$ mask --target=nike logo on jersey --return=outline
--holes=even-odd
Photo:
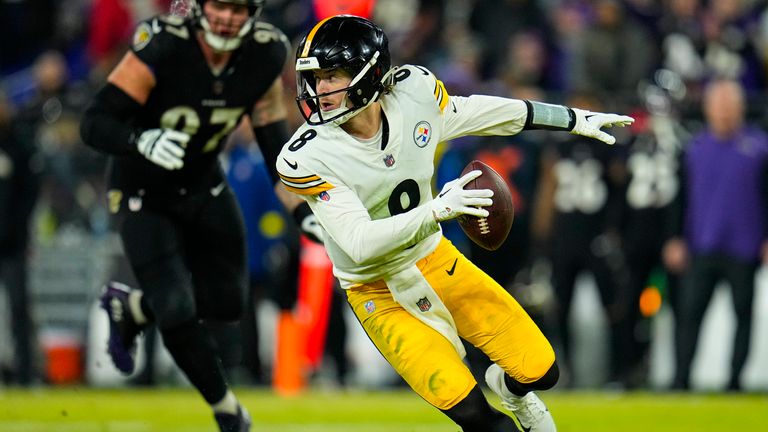
[[[450,189],[441,192],[438,196],[438,197],[442,197],[449,192],[452,188],[448,188]]]
[[[283,158],[286,164],[291,168],[295,170],[298,168],[298,163],[296,162],[290,163],[287,159]]]
[[[225,182],[221,182],[220,184],[212,188],[211,187],[211,192],[212,196],[216,197],[217,196],[223,191],[226,185]]]
[[[585,120],[589,120],[590,118],[595,116],[597,114],[588,114],[590,115],[586,115],[585,118],[584,116]]]
[[[453,102],[451,102],[452,106],[452,109],[454,113],[457,113],[457,109],[455,103]]]
[[[450,270],[446,270],[446,273],[450,276],[452,276],[454,273],[456,268],[457,262],[457,257],[454,261],[452,266]]]

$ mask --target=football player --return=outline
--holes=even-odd
[[[362,18],[340,14],[317,23],[299,43],[296,61],[299,106],[307,121],[282,148],[276,167],[286,189],[306,199],[323,230],[322,238],[350,305],[373,343],[413,390],[467,431],[517,431],[513,419],[491,408],[463,360],[464,351],[459,336],[479,348],[494,362],[486,372],[486,382],[518,419],[525,431],[556,431],[554,420],[534,391],[552,388],[559,375],[552,346],[523,309],[498,283],[474,266],[441,233],[440,222],[462,215],[485,217],[492,199],[490,190],[466,190],[462,187],[481,173],[477,170],[446,184],[435,198],[431,189],[435,150],[439,142],[465,135],[513,135],[525,129],[546,128],[568,131],[613,143],[614,138],[600,129],[604,126],[630,124],[631,117],[591,112],[535,102],[486,96],[450,97],[442,83],[428,69],[413,65],[391,68],[387,36],[376,24]]]
[[[131,48],[109,75],[107,84],[99,91],[82,120],[81,133],[85,144],[112,155],[109,177],[108,206],[141,290],[110,283],[100,301],[110,320],[108,351],[117,368],[127,375],[134,370],[135,337],[150,321],[156,324],[173,359],[211,407],[221,431],[248,431],[251,419],[228,387],[215,346],[201,319],[228,321],[239,320],[246,287],[246,260],[244,226],[238,205],[217,161],[224,142],[243,117],[248,117],[269,166],[273,166],[277,152],[289,136],[280,75],[290,48],[282,31],[257,20],[265,0],[192,0],[190,16],[158,16],[137,25]]]

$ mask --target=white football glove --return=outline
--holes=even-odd
[[[444,185],[439,195],[433,199],[430,203],[433,215],[436,221],[439,222],[455,218],[463,214],[467,214],[478,217],[487,217],[490,212],[477,206],[490,206],[492,202],[493,191],[489,189],[464,189],[464,186],[482,174],[481,170],[473,170],[466,174],[460,178],[450,181]]]
[[[139,152],[152,162],[168,170],[173,170],[180,169],[184,166],[184,162],[183,158],[185,154],[184,146],[190,139],[190,135],[186,133],[170,129],[150,129],[143,132],[137,140],[137,147]]]
[[[604,127],[620,126],[621,127],[629,125],[634,122],[634,118],[623,115],[600,113],[573,108],[572,109],[576,117],[576,121],[574,126],[570,133],[598,139],[610,145],[615,143],[616,138],[600,129]]]
[[[305,234],[311,241],[318,243],[323,243],[323,229],[319,222],[314,214],[310,213],[301,220],[300,226],[301,232]]]

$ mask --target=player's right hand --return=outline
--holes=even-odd
[[[161,129],[157,128],[144,131],[137,140],[137,147],[139,152],[152,162],[168,170],[173,170],[180,169],[184,166],[184,162],[183,158],[185,154],[184,148],[190,139],[190,135],[186,133],[170,129]]]
[[[463,187],[483,173],[479,170],[474,170],[469,172],[460,178],[449,182],[444,185],[441,192],[429,203],[435,220],[439,222],[455,218],[463,214],[467,214],[478,217],[488,217],[489,212],[479,207],[492,205],[493,190],[488,189],[465,189]]]
[[[606,113],[593,112],[575,108],[571,108],[576,118],[575,124],[570,133],[597,139],[612,146],[616,141],[615,137],[601,130],[604,127],[611,127],[616,126],[621,127],[630,125],[634,122],[634,118],[628,116]]]

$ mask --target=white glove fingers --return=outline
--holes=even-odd
[[[493,191],[489,189],[464,189],[463,197],[472,198],[489,198],[493,196]]]
[[[162,150],[164,150],[171,155],[182,159],[185,154],[185,150],[181,147],[173,142],[168,141],[163,144]]]
[[[597,131],[594,137],[595,138],[609,145],[613,145],[616,141],[615,137],[609,134],[602,131]]]
[[[615,126],[622,127],[630,124],[634,122],[634,120],[632,117],[620,115],[612,114],[608,114],[605,119],[602,123],[601,127],[611,127]]]
[[[468,198],[463,200],[463,204],[469,206],[489,206],[493,204],[493,200],[489,198]]]
[[[181,168],[183,165],[180,159],[176,157],[165,152],[160,151],[157,155],[157,163],[163,167],[170,170]]]
[[[479,207],[467,207],[463,209],[462,208],[462,213],[473,216],[481,218],[484,218],[489,216],[489,211]]]
[[[478,170],[472,170],[460,178],[458,179],[458,183],[461,188],[462,188],[471,181],[477,178],[482,175],[482,171]]]
[[[171,140],[178,142],[180,144],[185,144],[190,140],[190,135],[184,132],[169,129],[165,131],[166,137]]]

